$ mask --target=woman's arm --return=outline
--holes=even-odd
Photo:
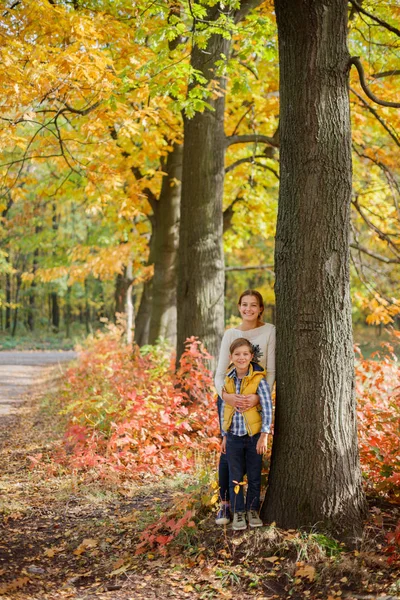
[[[215,375],[215,381],[214,381],[217,392],[221,398],[222,396],[222,389],[223,389],[226,372],[229,365],[229,349],[232,342],[231,337],[231,330],[228,329],[224,334],[222,339],[221,344],[218,363]]]
[[[266,368],[267,374],[266,379],[270,389],[272,392],[273,385],[275,381],[275,359],[276,337],[276,330],[274,326],[271,332],[267,343],[267,347]]]

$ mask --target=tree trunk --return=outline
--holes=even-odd
[[[119,272],[117,275],[115,285],[115,296],[114,294],[115,302],[115,312],[114,317],[115,319],[118,312],[120,314],[125,312],[126,292],[129,285],[126,274],[126,269],[124,269],[124,272],[120,274]]]
[[[35,322],[36,302],[36,285],[35,276],[37,268],[38,262],[39,251],[37,248],[34,252],[32,273],[34,277],[31,284],[29,296],[29,305],[27,323],[30,330],[34,331]],[[36,228],[35,233],[38,233],[39,228]]]
[[[151,315],[152,310],[153,278],[152,278],[144,282],[142,294],[139,306],[135,320],[135,341],[140,347],[149,343],[149,338]],[[149,244],[150,249],[149,252],[148,265],[154,264],[155,256],[155,239],[157,234],[156,229],[156,222],[154,216],[151,217],[152,233]]]
[[[51,295],[51,320],[52,328],[55,333],[58,333],[59,329],[60,321],[60,311],[57,292],[52,292]]]
[[[316,0],[276,0],[280,62],[280,97],[281,173],[275,257],[276,279],[277,359],[277,401],[273,450],[268,491],[262,515],[266,520],[286,528],[314,527],[325,528],[349,541],[360,536],[365,505],[358,457],[354,384],[354,361],[349,284],[349,240],[351,181],[351,140],[348,92],[347,3],[343,0],[334,0],[324,4]]]
[[[6,294],[6,301],[5,322],[5,327],[6,331],[9,331],[11,326],[11,277],[9,273],[6,273],[5,277],[6,279],[6,284],[5,288]]]
[[[223,215],[222,204],[224,177],[225,137],[224,130],[225,78],[216,75],[216,63],[229,54],[230,42],[217,33],[210,37],[205,49],[193,46],[191,58],[191,66],[205,77],[210,86],[216,86],[219,92],[209,97],[207,101],[212,107],[196,113],[191,119],[184,116],[184,135],[179,257],[178,272],[177,329],[177,359],[182,355],[186,338],[194,335],[199,337],[213,356],[217,357],[224,328],[224,260],[222,240],[223,230]],[[208,9],[207,20],[212,21],[217,19],[222,9],[219,3],[213,7]]]
[[[71,286],[68,286],[67,289],[66,296],[66,300],[64,316],[65,323],[66,329],[66,338],[70,338],[71,315]]]
[[[16,333],[18,322],[18,311],[19,307],[18,305],[19,301],[19,297],[22,280],[21,275],[19,272],[16,276],[16,280],[15,301],[15,305],[12,330],[11,334],[14,338]]]
[[[156,233],[154,244],[154,273],[152,287],[152,305],[149,340],[152,345],[160,337],[166,338],[172,345],[176,344],[176,271],[177,255],[179,243],[179,227],[182,167],[182,145],[174,144],[173,150],[169,153],[164,169],[166,175],[163,179],[160,196],[155,209]]]
[[[89,301],[89,296],[88,283],[86,278],[84,282],[85,298],[85,310],[84,314],[85,318],[85,323],[87,335],[88,334],[92,333],[91,317],[91,313]]]
[[[133,340],[134,324],[134,307],[132,299],[133,281],[133,263],[131,257],[128,264],[126,268],[126,274],[127,278],[130,283],[127,288],[126,293],[125,305],[126,321],[126,338],[127,344],[131,345]]]

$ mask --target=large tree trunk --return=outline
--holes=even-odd
[[[224,260],[222,240],[223,228],[223,217],[222,204],[224,176],[225,137],[224,132],[225,78],[216,76],[216,63],[221,60],[221,55],[229,56],[230,41],[215,33],[209,40],[205,49],[194,46],[192,50],[191,65],[196,71],[200,71],[210,84],[218,87],[218,93],[207,99],[212,108],[197,113],[190,119],[184,116],[184,137],[179,258],[178,265],[177,342],[177,359],[182,355],[186,338],[194,335],[199,337],[213,356],[217,356],[224,329]],[[208,10],[207,20],[212,21],[216,19],[222,9],[219,3]]]
[[[354,362],[349,285],[349,238],[351,183],[351,146],[348,90],[347,7],[345,0],[332,0],[324,4],[316,0],[276,0],[280,62],[280,93],[281,175],[275,257],[276,276],[277,358],[277,402],[272,461],[267,495],[263,510],[263,518],[286,528],[313,526],[326,528],[348,539],[354,539],[361,533],[364,505],[357,442],[354,384]]]
[[[152,287],[152,306],[149,341],[152,345],[160,337],[166,338],[173,346],[176,342],[176,266],[179,241],[179,227],[182,167],[182,145],[175,144],[168,156],[163,170],[166,174],[163,180],[159,199],[155,208],[156,234],[154,242],[154,273]]]

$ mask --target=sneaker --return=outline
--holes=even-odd
[[[218,525],[226,525],[230,523],[231,519],[231,514],[229,505],[223,504],[218,512],[216,517],[215,522]]]
[[[247,516],[249,524],[250,527],[253,528],[258,527],[262,527],[263,523],[259,516],[257,511],[255,510],[251,510],[247,512]]]
[[[237,531],[239,530],[243,530],[247,529],[247,525],[244,512],[235,512],[233,518],[233,520],[232,529]]]

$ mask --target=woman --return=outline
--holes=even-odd
[[[244,337],[250,341],[253,346],[254,354],[254,361],[259,363],[267,372],[266,379],[271,391],[275,380],[275,325],[263,322],[261,317],[264,311],[264,304],[262,296],[257,290],[248,289],[242,293],[239,299],[238,307],[242,322],[238,327],[226,330],[222,339],[218,364],[215,376],[215,384],[218,394],[218,408],[221,421],[222,400],[241,411],[245,410],[260,403],[257,394],[244,395],[229,393],[223,390],[226,371],[229,365],[229,348],[235,339]],[[229,471],[225,454],[221,454],[219,466],[219,482],[221,506],[216,518],[216,524],[221,525],[229,524],[231,518],[229,506]]]

